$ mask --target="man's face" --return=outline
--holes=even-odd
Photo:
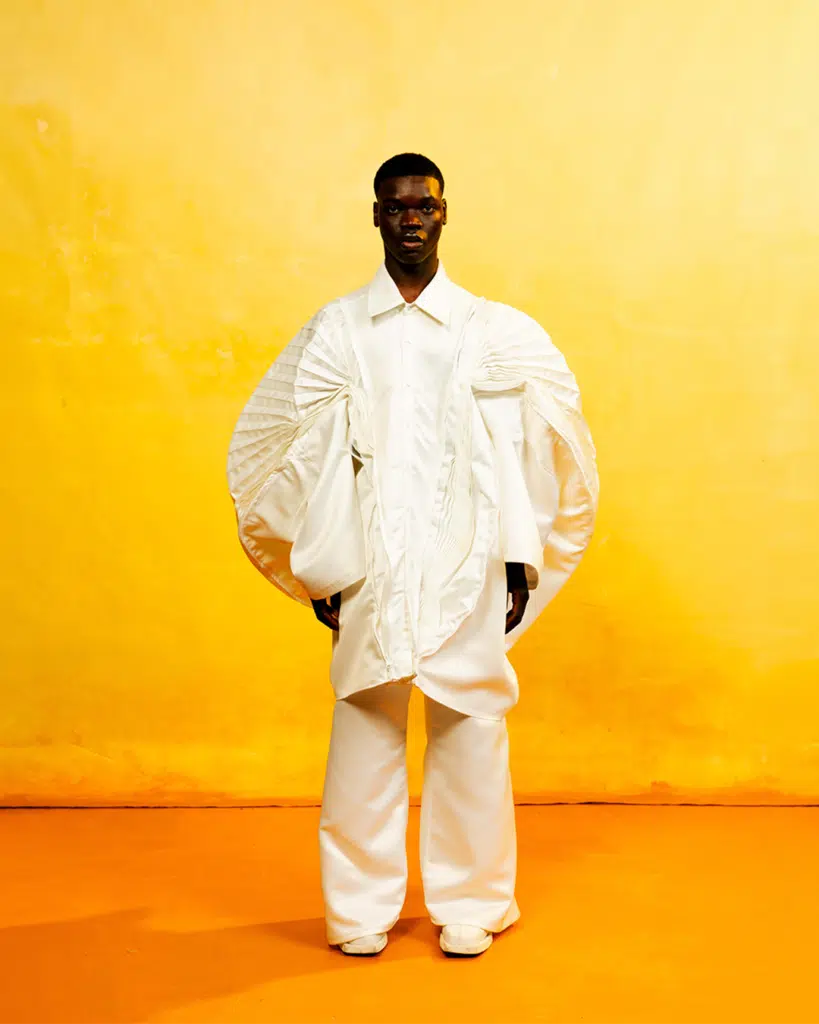
[[[374,206],[374,224],[379,228],[386,250],[401,264],[419,264],[429,257],[437,247],[442,227],[446,222],[446,202],[442,197],[440,184],[435,177],[406,176],[387,179],[382,182]]]

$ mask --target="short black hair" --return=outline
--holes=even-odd
[[[381,165],[376,173],[374,180],[374,189],[376,196],[383,181],[391,178],[409,176],[418,176],[433,177],[440,182],[442,195],[444,188],[444,176],[436,164],[424,155],[417,153],[401,153],[390,158]]]

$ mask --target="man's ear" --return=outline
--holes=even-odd
[[[379,227],[379,211],[378,202],[374,200],[373,207],[373,222],[375,227]]]
[[[446,225],[447,221],[447,204],[445,198],[442,202],[442,224]]]

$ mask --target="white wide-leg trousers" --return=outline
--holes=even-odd
[[[411,684],[389,682],[336,702],[320,820],[321,873],[329,944],[336,945],[364,935],[387,932],[396,924],[404,902],[407,884],[406,830],[409,805],[406,760],[406,736]],[[520,917],[514,894],[516,867],[516,838],[506,722],[466,716],[425,697],[427,740],[422,798],[420,856],[426,907],[435,925],[472,924],[493,932],[500,932]]]

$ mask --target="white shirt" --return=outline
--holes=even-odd
[[[440,462],[444,437],[445,401],[453,369],[456,344],[475,298],[451,282],[440,262],[435,275],[412,304],[405,301],[383,262],[370,285],[349,297],[349,312],[372,414],[373,441],[380,460],[379,484],[384,533],[394,542],[388,546],[391,568],[384,610],[395,642],[402,652],[395,669],[403,676],[414,675],[412,652],[419,643],[420,595],[423,545],[433,525],[433,506],[437,480],[433,470]]]
[[[322,308],[278,357],[247,403],[232,438],[228,474],[243,548],[259,570],[289,595],[304,602],[342,591],[340,630],[334,634],[331,679],[338,699],[390,680],[412,681],[430,697],[465,714],[499,719],[518,700],[517,680],[505,652],[570,576],[591,536],[597,491],[594,451],[580,412],[576,383],[564,360],[538,323],[512,307],[481,299],[452,282],[439,262],[438,271],[414,303],[406,303],[383,263],[370,284]],[[506,637],[506,561],[524,562],[532,591],[524,622]]]

